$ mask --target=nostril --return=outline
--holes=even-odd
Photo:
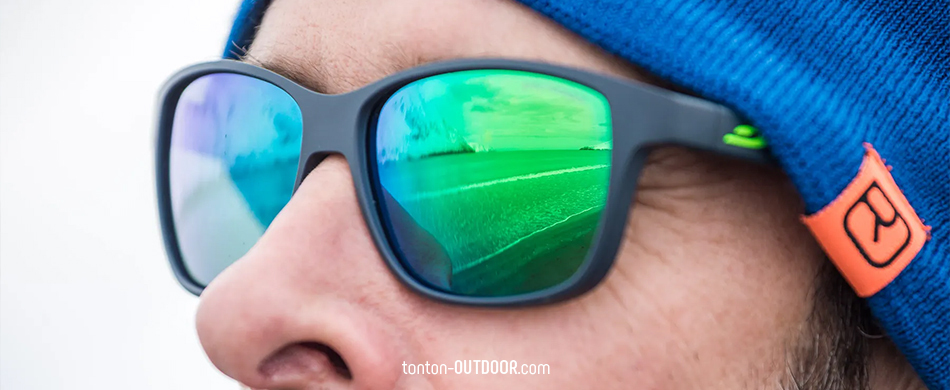
[[[352,379],[351,373],[346,363],[340,354],[336,352],[333,348],[321,343],[311,342],[302,343],[301,346],[321,352],[325,354],[330,363],[339,375],[346,379]]]
[[[271,381],[280,383],[295,382],[299,380],[310,381],[321,381],[352,380],[352,374],[341,355],[328,345],[316,342],[306,342],[290,345],[280,350],[266,359],[258,368],[261,375]]]

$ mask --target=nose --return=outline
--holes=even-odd
[[[200,341],[211,361],[225,374],[253,388],[284,389],[393,389],[399,376],[400,348],[396,343],[399,339],[384,312],[392,312],[404,293],[386,269],[374,246],[361,216],[348,166],[344,159],[334,156],[324,161],[308,175],[290,202],[275,219],[255,246],[241,259],[217,277],[202,294],[196,321]]]

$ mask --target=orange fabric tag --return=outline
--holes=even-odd
[[[810,230],[829,257],[860,297],[868,297],[875,294],[896,278],[922,248],[929,235],[929,228],[924,225],[894,181],[889,168],[870,144],[865,143],[867,151],[857,175],[834,201],[813,215],[803,217],[803,221]]]

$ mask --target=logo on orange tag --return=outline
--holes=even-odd
[[[869,144],[865,144],[867,151],[858,174],[832,203],[816,213],[802,219],[832,261],[861,298],[871,296],[885,287],[905,268],[921,249],[928,237],[929,228],[924,225],[894,181],[888,168],[875,150]]]

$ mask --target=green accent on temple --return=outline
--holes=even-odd
[[[728,145],[749,149],[764,149],[767,145],[765,140],[756,128],[749,125],[739,125],[734,128],[732,133],[726,134],[723,137],[723,142]]]

